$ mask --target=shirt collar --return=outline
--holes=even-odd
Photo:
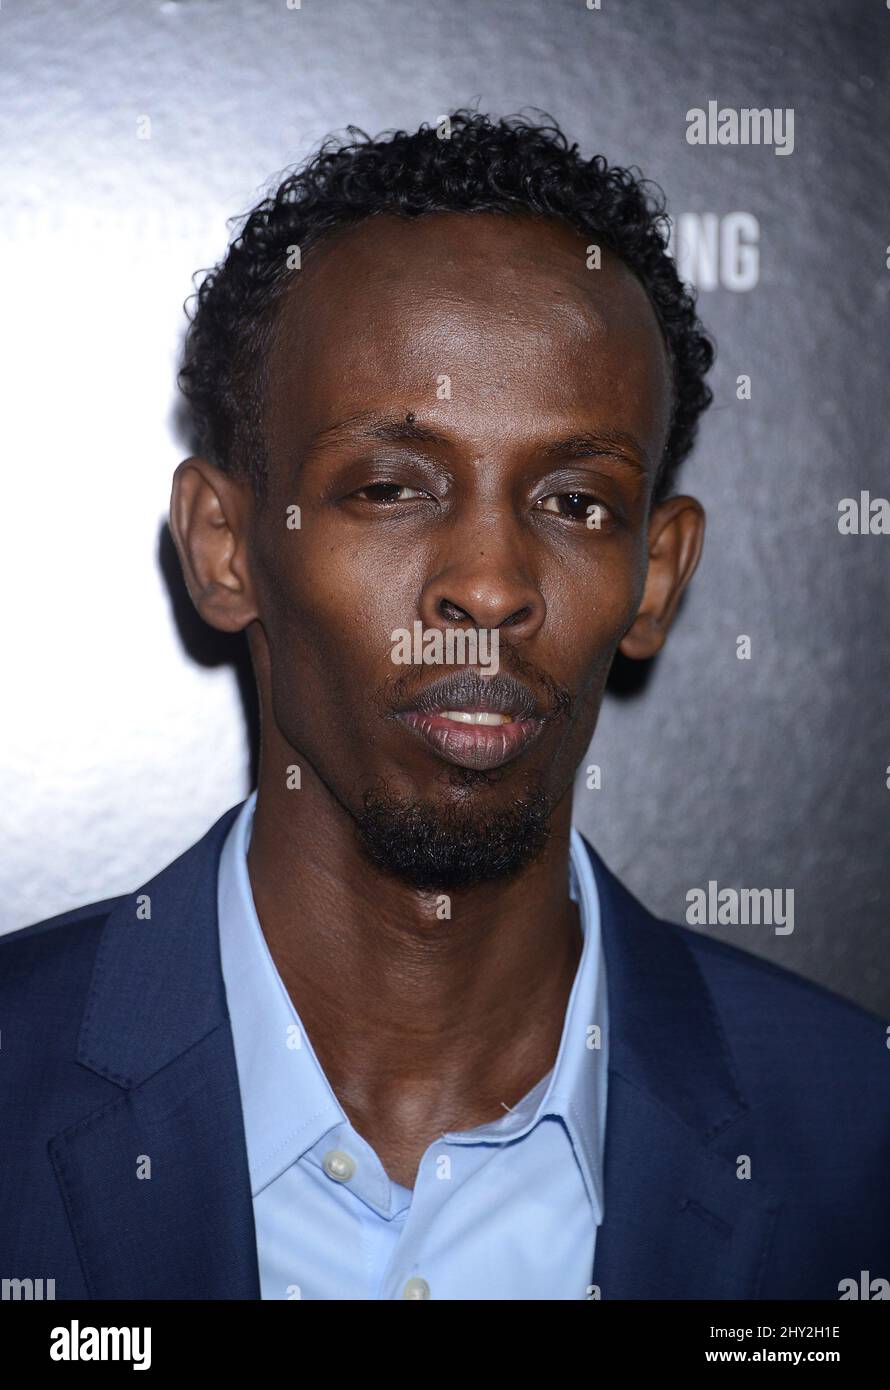
[[[220,857],[218,881],[218,911],[221,959],[238,1072],[252,1191],[254,1197],[329,1131],[347,1119],[319,1064],[271,956],[257,916],[246,863],[256,800],[255,791],[242,807],[227,836]],[[301,1065],[304,1049],[312,1055],[315,1066]]]
[[[256,800],[256,791],[244,803],[227,836],[219,862],[218,909],[221,958],[238,1071],[253,1197],[334,1128],[349,1121],[325,1076],[271,956],[256,913],[246,862]],[[568,890],[578,905],[583,937],[582,952],[567,1006],[558,1054],[554,1066],[509,1113],[473,1130],[444,1135],[453,1143],[502,1142],[519,1139],[547,1116],[559,1117],[569,1132],[597,1223],[603,1218],[602,1179],[608,1049],[607,1001],[597,885],[580,832],[571,828]],[[305,1049],[314,1064],[301,1066],[296,1060]]]

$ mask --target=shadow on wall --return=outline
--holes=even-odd
[[[217,631],[201,618],[194,606],[185,584],[179,559],[168,524],[163,522],[158,539],[158,562],[168,590],[173,616],[182,645],[189,657],[202,667],[213,668],[225,665],[232,667],[236,676],[249,739],[250,787],[256,787],[259,764],[259,702],[245,632],[231,634]]]
[[[234,670],[242,703],[249,740],[250,785],[255,788],[258,778],[260,730],[258,695],[245,633],[228,634],[215,630],[200,617],[189,596],[169,526],[165,521],[161,527],[158,540],[158,562],[168,590],[173,616],[181,642],[187,655],[199,665],[209,669],[227,664]],[[656,657],[648,661],[631,661],[618,652],[613,662],[607,685],[607,692],[621,699],[632,699],[641,696],[649,682]]]

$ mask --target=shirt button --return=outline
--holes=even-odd
[[[356,1169],[356,1164],[353,1158],[343,1150],[333,1149],[325,1154],[322,1161],[323,1170],[333,1179],[340,1182],[347,1182],[354,1176]]]
[[[418,1276],[409,1279],[405,1284],[402,1295],[404,1299],[430,1299],[430,1287],[426,1280]]]

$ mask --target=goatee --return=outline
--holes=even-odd
[[[541,855],[550,834],[551,807],[539,781],[529,781],[523,791],[504,807],[480,810],[469,790],[465,799],[445,806],[393,795],[385,789],[365,792],[362,811],[356,816],[356,826],[361,846],[373,865],[421,891],[451,891],[514,876]],[[491,774],[455,769],[454,779],[469,789],[476,781],[492,782]]]

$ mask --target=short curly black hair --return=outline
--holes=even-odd
[[[349,125],[349,142],[330,135],[307,165],[288,174],[276,191],[251,210],[220,264],[205,275],[196,293],[178,381],[191,409],[195,447],[223,470],[251,482],[258,497],[264,496],[269,475],[262,426],[267,357],[277,310],[295,271],[288,266],[295,246],[302,255],[328,233],[385,212],[411,218],[439,212],[490,212],[539,215],[560,219],[610,249],[633,270],[647,292],[661,326],[673,374],[672,414],[653,494],[656,503],[668,495],[678,468],[693,446],[698,419],[714,396],[704,379],[714,360],[715,347],[697,317],[695,291],[682,283],[667,249],[669,228],[663,191],[634,168],[610,167],[602,154],[584,160],[550,115],[539,111],[537,120],[517,115],[496,120],[464,108],[411,134],[399,129],[374,138]]]

